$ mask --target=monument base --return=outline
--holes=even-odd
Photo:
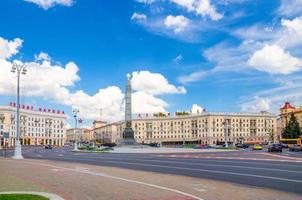
[[[137,143],[135,139],[134,138],[134,131],[130,128],[126,127],[124,130],[123,134],[123,138],[121,140],[118,144],[118,146],[141,146],[141,144]]]

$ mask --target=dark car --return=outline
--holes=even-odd
[[[53,148],[52,145],[47,145],[46,144],[45,149],[52,149]]]
[[[293,144],[289,149],[289,151],[301,151],[302,150],[301,145],[295,144]]]
[[[273,144],[268,147],[268,152],[282,152],[282,144],[276,143],[277,144]]]
[[[238,148],[242,148],[245,149],[249,148],[249,145],[247,144],[236,144],[237,149]]]

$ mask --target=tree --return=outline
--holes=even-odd
[[[301,135],[301,129],[297,120],[296,116],[292,113],[290,117],[289,123],[286,126],[283,131],[282,136],[283,138],[288,139],[292,139],[299,138]]]

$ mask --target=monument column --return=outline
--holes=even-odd
[[[127,74],[127,79],[125,95],[125,124],[126,126],[123,132],[123,139],[121,143],[121,145],[133,145],[137,144],[134,138],[134,132],[132,128],[132,108],[131,95],[132,91],[131,84],[131,75],[129,74]]]

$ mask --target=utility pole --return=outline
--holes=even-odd
[[[21,135],[20,130],[20,76],[21,74],[24,75],[27,73],[27,70],[25,65],[18,64],[14,62],[12,66],[11,72],[13,73],[17,73],[17,106],[16,111],[17,117],[16,121],[17,121],[16,137],[16,141],[15,146],[13,159],[23,159],[22,152],[21,144],[20,139]]]

